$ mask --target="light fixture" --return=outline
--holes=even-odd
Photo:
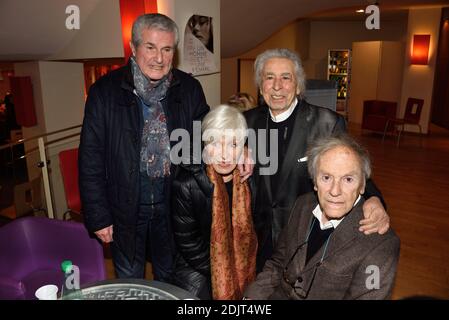
[[[428,63],[429,50],[430,42],[430,35],[426,34],[415,34],[413,37],[413,44],[411,58],[411,64],[422,65],[427,65]]]
[[[361,9],[357,10],[356,9],[356,13],[365,13],[365,10]]]

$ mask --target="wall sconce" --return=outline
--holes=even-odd
[[[411,64],[422,65],[427,65],[428,63],[429,50],[430,42],[430,35],[425,35],[415,34],[413,37],[413,43],[411,59]]]

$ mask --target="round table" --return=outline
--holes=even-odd
[[[173,285],[156,281],[150,281],[138,279],[116,279],[112,280],[105,280],[82,288],[78,291],[64,297],[64,299],[71,300],[79,299],[84,300],[197,300],[199,299],[187,291]]]

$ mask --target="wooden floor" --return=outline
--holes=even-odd
[[[396,147],[393,137],[388,137],[383,145],[380,135],[367,132],[362,133],[358,125],[349,125],[349,132],[368,149],[372,158],[374,168],[373,173],[374,181],[381,190],[388,205],[388,212],[391,218],[392,226],[401,240],[401,252],[396,282],[393,294],[393,299],[400,299],[415,296],[424,296],[449,299],[449,131],[432,126],[429,136],[421,138],[411,135],[402,136],[400,146]],[[110,259],[106,259],[108,278],[114,278],[113,266]],[[146,278],[151,279],[151,266],[147,264]]]
[[[399,299],[418,295],[449,299],[449,131],[431,125],[429,135],[421,139],[415,135],[406,135],[401,137],[400,146],[396,147],[393,137],[386,139],[384,145],[380,135],[367,132],[362,133],[358,125],[349,125],[349,132],[366,147],[370,153],[373,163],[373,178],[376,184],[381,190],[386,201],[393,228],[401,239],[401,252],[396,282],[393,294],[393,299]]]

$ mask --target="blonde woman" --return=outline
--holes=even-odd
[[[176,259],[174,277],[174,283],[203,299],[241,299],[246,286],[255,279],[256,265],[257,240],[252,217],[252,200],[250,182],[241,180],[237,164],[242,155],[246,137],[247,126],[244,116],[235,108],[224,105],[215,108],[207,114],[202,123],[204,147],[203,154],[203,164],[183,167],[178,174],[174,183],[172,208],[173,212],[173,224],[176,245],[179,253]]]

